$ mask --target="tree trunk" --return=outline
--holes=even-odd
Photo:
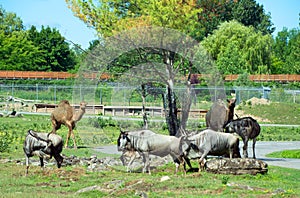
[[[146,89],[145,84],[140,85],[142,86],[142,108],[143,124],[143,128],[146,129],[148,128],[148,120],[147,113],[145,108],[146,102]]]
[[[171,136],[175,136],[179,127],[179,124],[177,116],[177,108],[176,99],[174,91],[174,75],[173,68],[175,53],[173,52],[168,51],[164,51],[164,62],[166,66],[166,73],[168,78],[167,83],[167,91],[166,96],[167,94],[167,103],[166,120],[168,125],[169,133]]]
[[[167,87],[167,94],[168,110],[166,113],[166,118],[168,126],[169,132],[169,133],[171,136],[175,136],[179,127],[179,124],[177,116],[178,108],[177,110],[175,95],[174,91],[169,87]]]
[[[186,92],[183,97],[182,101],[182,105],[181,122],[181,127],[184,131],[186,129],[186,125],[189,117],[189,113],[192,101],[192,95],[191,84],[188,80],[187,85],[187,87]]]

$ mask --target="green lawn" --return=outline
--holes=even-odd
[[[271,153],[267,155],[267,157],[278,158],[296,158],[300,159],[300,151],[299,149],[297,150],[287,150],[276,152]]]
[[[268,174],[255,176],[249,175],[222,175],[203,172],[199,174],[191,172],[184,176],[182,170],[174,176],[174,165],[170,163],[152,171],[152,175],[137,173],[127,173],[125,167],[110,167],[108,171],[96,172],[88,172],[85,166],[69,166],[58,169],[54,166],[47,167],[43,172],[38,166],[31,166],[29,175],[24,177],[25,169],[24,165],[19,165],[18,161],[24,161],[24,156],[22,148],[23,142],[29,129],[44,132],[51,132],[50,116],[33,116],[26,115],[22,118],[0,118],[0,197],[104,197],[138,197],[142,193],[146,193],[150,197],[270,197],[300,197],[300,170],[270,166]],[[126,121],[117,122],[112,120],[94,119],[84,118],[78,124],[74,131],[78,144],[81,148],[77,150],[71,149],[64,149],[63,154],[67,156],[73,155],[83,157],[90,157],[94,152],[92,148],[100,145],[115,144],[119,133],[119,128],[128,129],[139,128],[141,123]],[[272,123],[291,124],[299,124],[299,105],[288,105],[281,109],[280,105],[275,104],[267,107],[263,105],[248,107],[244,106],[242,109],[254,115],[270,119]],[[263,127],[257,141],[287,141],[300,140],[300,130],[296,127]],[[166,125],[150,121],[150,127],[160,133],[167,134]],[[284,151],[279,154],[272,154],[272,157],[286,157],[290,156],[299,158],[299,150],[295,151]],[[193,130],[201,128],[195,119],[188,127]],[[63,126],[58,132],[65,140],[67,132],[67,128]],[[94,190],[80,193],[76,193],[79,189],[94,186]],[[163,182],[159,180],[164,176],[170,176],[169,180]],[[98,159],[108,154],[97,153]],[[71,140],[69,146],[73,146]],[[12,159],[8,163],[7,159]]]
[[[28,177],[24,177],[25,167],[12,162],[0,163],[0,185],[1,197],[14,197],[18,196],[27,197],[100,197],[139,197],[138,193],[145,193],[150,197],[254,197],[300,197],[300,170],[270,166],[268,174],[255,176],[249,175],[223,175],[219,174],[191,172],[184,176],[182,172],[174,176],[174,165],[170,163],[152,171],[152,175],[140,173],[127,173],[123,167],[111,167],[109,171],[95,172],[87,172],[86,167],[62,167],[60,170],[55,167],[46,167],[44,171],[37,167],[31,166]],[[94,190],[78,193],[78,191],[94,185]],[[160,181],[163,176],[167,176],[171,179],[163,182]]]

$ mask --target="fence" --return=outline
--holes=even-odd
[[[113,86],[105,85],[107,86],[91,86],[87,87],[81,86],[67,86],[45,85],[28,85],[2,84],[0,87],[0,101],[2,104],[10,101],[23,103],[37,103],[56,104],[61,100],[66,99],[74,104],[78,104],[80,100],[85,100],[91,105],[120,106],[141,106],[142,99],[139,93],[136,89],[131,87]],[[273,102],[300,103],[300,90],[269,89],[264,87],[260,88],[240,87],[226,87],[225,90],[226,96],[234,95],[237,99],[237,103],[248,100],[254,97],[259,98],[265,98]],[[198,109],[208,109],[211,104],[206,102],[217,98],[217,94],[219,88],[212,88],[202,87],[193,89],[193,103],[191,108]],[[153,95],[149,94],[146,98],[146,105],[150,107],[163,107],[163,102],[162,95]],[[183,99],[179,97],[184,97],[185,92],[185,88],[176,88],[175,90],[180,101]]]
[[[18,71],[0,70],[0,79],[57,79],[78,78],[77,74],[73,74],[66,72],[55,72],[33,71]],[[283,82],[300,82],[300,75],[292,74],[277,74],[271,75],[267,74],[264,74],[260,75],[249,75],[249,79],[252,81],[261,82],[268,82],[272,81]],[[232,81],[237,80],[239,75],[225,75],[224,78],[225,81]],[[87,73],[83,75],[87,78],[94,79],[99,78],[98,73]],[[110,75],[106,73],[102,73],[100,77],[102,79],[109,79]],[[200,78],[201,78],[201,74],[193,74],[195,75]]]

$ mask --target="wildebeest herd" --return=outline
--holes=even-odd
[[[206,119],[207,129],[204,130],[197,133],[187,133],[185,132],[177,133],[177,137],[158,134],[150,130],[130,131],[121,131],[118,140],[118,150],[124,151],[121,158],[124,162],[124,156],[130,154],[130,159],[126,169],[131,172],[131,165],[137,155],[136,152],[142,157],[144,165],[142,172],[147,172],[151,175],[149,157],[150,154],[162,157],[169,154],[171,155],[176,166],[175,174],[176,173],[181,162],[184,166],[184,172],[186,172],[186,163],[191,167],[190,159],[198,159],[199,167],[199,171],[205,167],[206,158],[208,155],[225,156],[240,158],[241,156],[239,150],[239,136],[241,137],[244,143],[243,150],[243,157],[247,158],[248,156],[247,147],[249,139],[253,139],[253,158],[255,158],[255,146],[256,138],[260,132],[260,127],[256,120],[250,117],[239,118],[235,120],[233,120],[234,115],[235,99],[227,100],[228,104],[226,105],[223,101],[219,100],[216,101],[206,115]],[[231,134],[236,133],[237,135]]]
[[[256,120],[250,117],[239,118],[235,120],[233,119],[234,115],[235,99],[227,100],[227,105],[221,100],[216,100],[206,115],[206,123],[207,129],[199,132],[187,132],[181,128],[175,136],[171,136],[158,134],[150,130],[124,131],[120,132],[117,142],[118,150],[122,152],[121,160],[125,166],[126,157],[130,158],[127,164],[127,171],[133,171],[131,166],[137,155],[141,155],[144,165],[142,171],[143,173],[147,172],[151,175],[150,164],[150,160],[149,155],[156,155],[162,157],[170,155],[176,165],[175,174],[182,163],[186,174],[186,163],[192,169],[190,160],[197,159],[199,164],[199,171],[205,168],[206,159],[208,155],[216,156],[220,156],[232,158],[240,158],[239,145],[239,137],[241,137],[244,143],[243,150],[243,157],[248,158],[247,146],[249,139],[253,139],[253,158],[255,158],[255,148],[256,138],[260,132],[260,127]],[[74,141],[74,146],[76,149],[76,145],[73,132],[72,131],[77,121],[80,120],[85,111],[86,103],[82,103],[79,112],[71,111],[69,105],[68,101],[64,100],[58,106],[51,115],[53,127],[52,133],[39,133],[29,130],[24,143],[24,151],[26,155],[26,174],[28,173],[29,161],[29,157],[35,155],[39,156],[42,168],[43,166],[43,158],[47,156],[51,159],[52,155],[57,161],[57,166],[60,167],[63,160],[61,154],[63,142],[62,138],[55,133],[62,123],[69,127],[68,141],[71,133]]]

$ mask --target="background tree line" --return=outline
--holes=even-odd
[[[272,24],[270,15],[254,0],[212,0],[198,1],[194,0],[184,1],[150,1],[144,2],[140,0],[128,1],[116,0],[112,1],[102,0],[100,5],[95,1],[80,1],[65,0],[75,15],[97,30],[99,34],[99,40],[90,42],[90,50],[104,38],[111,36],[117,32],[136,26],[151,25],[165,26],[177,29],[193,37],[202,43],[215,61],[219,70],[223,74],[300,74],[300,34],[299,27],[289,30],[285,28],[273,38],[271,35],[275,29]],[[14,13],[7,12],[0,6],[0,70],[65,71],[76,72],[84,56],[81,50],[70,45],[57,29],[46,26],[42,26],[40,30],[33,26],[26,30],[21,19]],[[112,73],[123,73],[132,61],[128,56],[124,56],[119,60],[115,61],[116,65],[110,68]]]
[[[14,13],[7,12],[0,6],[0,69],[3,70],[37,71],[71,71],[75,69],[77,64],[79,64],[79,54],[76,54],[75,50],[70,47],[70,45],[60,33],[57,29],[53,28],[42,26],[40,31],[34,25],[28,30],[26,30],[21,19]]]

